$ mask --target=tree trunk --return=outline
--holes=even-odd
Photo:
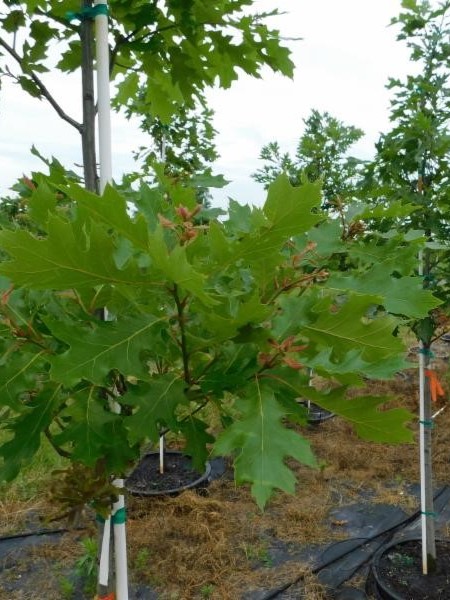
[[[82,136],[82,149],[84,180],[86,189],[98,193],[98,179],[96,159],[95,130],[96,109],[95,105],[94,82],[94,51],[93,34],[94,24],[92,19],[84,19],[81,21],[80,32],[82,55],[82,105],[83,113]],[[92,8],[92,0],[82,0],[81,5],[81,9]]]

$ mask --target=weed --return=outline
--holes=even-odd
[[[84,551],[81,557],[75,562],[76,571],[77,575],[84,580],[84,591],[88,594],[95,593],[97,582],[97,558],[98,548],[97,539],[90,537],[80,540]]]
[[[134,563],[134,568],[138,571],[144,571],[148,565],[149,559],[151,554],[149,549],[147,548],[140,548],[135,558]]]
[[[201,598],[206,600],[210,598],[215,588],[216,587],[212,584],[204,584],[200,590],[200,594]]]
[[[67,577],[63,577],[59,580],[59,584],[62,596],[65,599],[70,600],[73,596],[75,590],[75,586],[73,582],[68,578]]]
[[[270,556],[268,548],[266,544],[256,544],[244,543],[240,545],[248,562],[249,561],[257,561],[263,563],[267,567],[272,566],[272,560]]]

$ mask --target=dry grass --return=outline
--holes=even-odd
[[[66,577],[66,572],[74,567],[76,561],[83,553],[79,532],[69,532],[60,538],[58,542],[44,544],[22,550],[19,555],[13,555],[1,565],[3,569],[0,584],[0,600],[34,600],[38,599],[55,600],[63,600],[62,582]],[[94,533],[91,525],[91,531],[86,533]]]

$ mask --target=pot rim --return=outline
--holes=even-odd
[[[384,554],[392,548],[413,541],[415,541],[421,544],[422,540],[421,536],[414,532],[390,541],[380,547],[375,553],[371,562],[371,572],[378,587],[383,593],[389,594],[389,597],[393,600],[405,600],[405,597],[400,595],[389,587],[388,583],[380,577],[377,568],[382,555]],[[435,541],[445,542],[450,545],[450,540],[448,539],[437,536]]]
[[[125,479],[125,487],[131,495],[140,496],[157,496],[174,495],[182,492],[183,491],[197,487],[204,482],[209,482],[209,478],[211,474],[211,465],[208,460],[205,464],[205,470],[198,478],[189,483],[179,487],[165,490],[138,490],[132,487],[128,487],[127,482],[128,478]],[[184,456],[190,459],[191,455],[179,451],[173,450],[165,450],[165,455],[171,455]],[[152,451],[144,453],[141,457],[140,460],[148,456],[159,455],[159,451]]]

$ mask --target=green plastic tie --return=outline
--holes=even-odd
[[[432,350],[428,348],[422,348],[418,350],[419,355],[420,354],[422,354],[431,358],[434,358],[435,356]]]
[[[98,4],[91,7],[87,7],[83,8],[81,12],[73,12],[71,11],[66,13],[66,19],[69,21],[78,20],[82,21],[92,19],[99,15],[104,15],[108,16],[109,13],[107,4]]]
[[[419,423],[423,425],[424,427],[433,428],[435,427],[435,425],[434,421],[430,420],[419,420]]]
[[[422,515],[434,518],[437,516],[435,512],[425,511],[421,511],[421,513]]]
[[[122,507],[117,510],[111,517],[113,525],[117,525],[126,523],[126,511],[125,507]]]

